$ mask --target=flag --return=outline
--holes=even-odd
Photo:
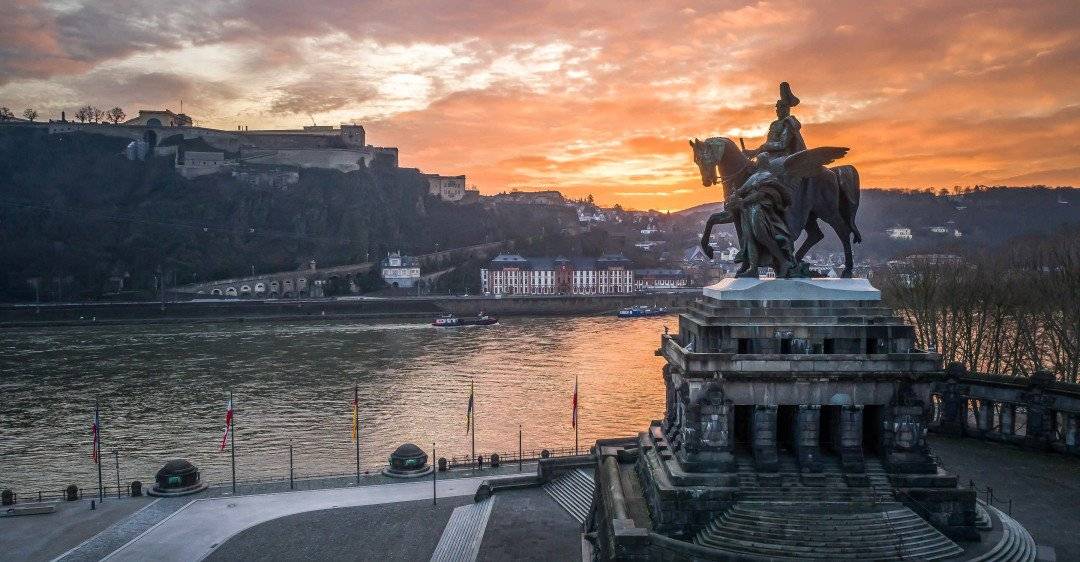
[[[233,420],[233,405],[231,397],[227,403],[227,408],[224,433],[220,445],[219,451],[224,451],[225,449],[228,437],[232,428]]]
[[[572,427],[577,429],[578,415],[578,381],[575,375],[575,384],[573,396],[572,401]]]
[[[352,439],[355,441],[358,435],[358,386],[354,394],[354,399],[352,402]]]
[[[471,426],[471,422],[474,410],[474,389],[472,381],[470,384],[470,394],[468,402],[467,411],[466,429],[466,433],[468,433]]]
[[[97,465],[100,461],[100,429],[99,412],[97,406],[95,406],[95,412],[92,427],[92,451],[91,455],[92,461]]]

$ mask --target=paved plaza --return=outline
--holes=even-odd
[[[1006,510],[1007,506],[998,501],[1012,499],[1012,516],[1025,526],[1039,544],[1054,547],[1059,561],[1080,560],[1080,459],[1063,455],[1026,451],[1010,445],[973,439],[947,437],[931,434],[930,439],[932,449],[949,471],[958,475],[962,484],[974,480],[980,491],[989,486],[994,490],[995,504],[999,509]],[[986,493],[980,493],[979,498],[986,499]]]
[[[404,481],[371,478],[372,484],[359,487],[328,481],[339,486],[280,493],[282,483],[266,484],[266,492],[230,497],[227,486],[194,496],[178,498],[109,498],[96,511],[89,511],[89,500],[59,504],[56,514],[0,518],[0,549],[8,559],[47,561],[67,552],[62,560],[141,560],[328,559],[429,560],[453,508],[470,504],[477,487],[485,478],[517,475],[516,467],[481,474],[451,473],[439,481],[439,505],[431,506],[431,480]],[[947,467],[965,482],[973,478],[980,490],[991,485],[997,498],[1013,499],[1013,516],[1025,525],[1040,544],[1054,547],[1059,560],[1080,560],[1080,461],[1063,455],[1035,453],[1007,445],[977,440],[931,436],[933,450]],[[579,525],[539,488],[499,492],[479,550],[479,560],[577,560],[580,556]]]

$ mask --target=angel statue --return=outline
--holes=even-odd
[[[787,209],[792,203],[791,191],[781,180],[797,181],[822,174],[825,165],[845,155],[849,149],[842,147],[818,147],[779,157],[763,152],[757,155],[757,169],[725,202],[725,209],[708,220],[710,224],[736,223],[740,234],[740,253],[744,261],[737,277],[756,277],[760,266],[771,266],[779,278],[812,276],[809,268],[795,257],[794,242],[798,236],[791,232],[785,219]]]

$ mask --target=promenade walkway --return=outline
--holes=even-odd
[[[418,481],[340,489],[332,489],[194,500],[104,559],[113,562],[156,560],[160,562],[201,560],[235,534],[255,525],[289,515],[322,510],[423,500],[432,498],[432,482],[426,478]],[[437,489],[439,498],[450,498],[473,495],[484,478],[450,478],[439,482]]]

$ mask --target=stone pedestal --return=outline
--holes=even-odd
[[[886,486],[922,494],[929,519],[960,534],[973,527],[974,497],[970,490],[957,490],[955,477],[940,474],[927,448],[924,435],[931,381],[941,375],[940,356],[915,350],[915,330],[880,302],[880,294],[864,279],[726,279],[711,287],[679,319],[679,332],[663,335],[658,353],[665,358],[666,415],[630,442],[598,441],[596,491],[586,534],[597,537],[597,555],[604,559],[677,560],[725,559],[726,554],[694,539],[724,523],[723,516],[741,505],[805,505],[842,514],[846,509],[895,499]],[[964,423],[963,404],[957,392],[946,415],[952,423]],[[880,462],[867,460],[863,445],[880,455]],[[655,549],[661,543],[682,553],[677,556]],[[831,447],[822,449],[822,432],[828,433]],[[834,470],[838,459],[843,473],[842,482]],[[883,482],[881,467],[890,473]]]

